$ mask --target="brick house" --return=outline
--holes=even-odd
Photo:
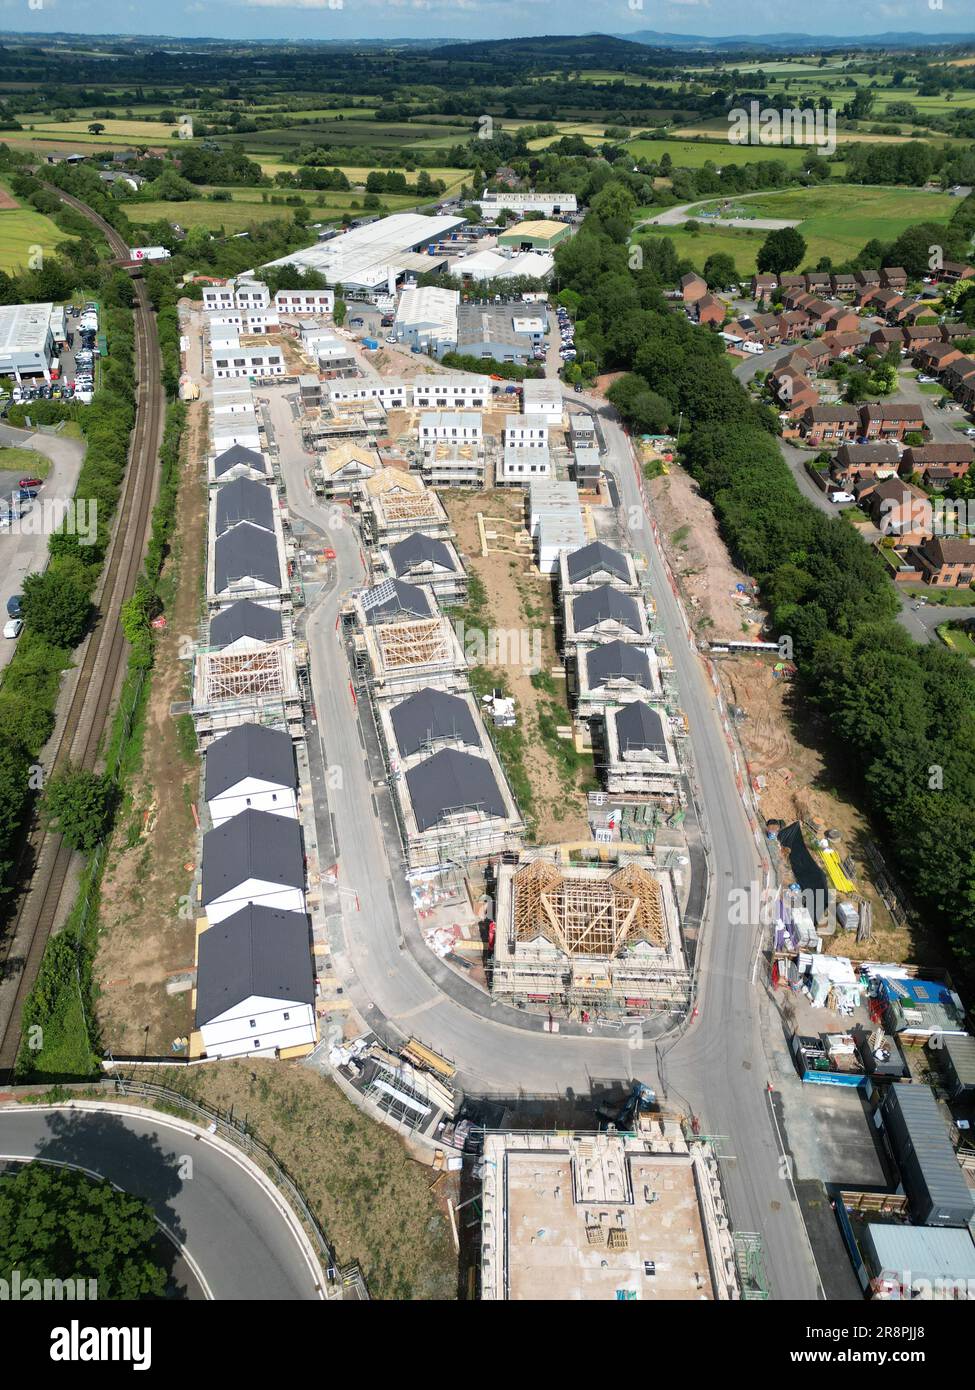
[[[959,339],[965,339],[975,336],[975,331],[965,323],[941,323],[940,328],[940,334],[942,341],[949,343]]]
[[[910,557],[920,570],[924,582],[938,588],[956,588],[970,586],[975,578],[975,541],[964,538],[932,537],[911,548]]]
[[[695,301],[692,307],[697,322],[702,325],[712,325],[720,328],[724,321],[727,313],[725,304],[713,294],[708,293]]]
[[[938,324],[928,325],[905,326],[901,331],[905,348],[911,353],[928,344],[940,341],[940,328]]]
[[[802,354],[808,364],[808,371],[815,374],[824,370],[831,364],[832,358],[830,350],[824,338],[802,343],[796,351]]]
[[[783,339],[794,339],[808,331],[810,324],[809,314],[805,310],[799,309],[785,310],[779,317],[780,332]]]
[[[829,274],[820,272],[807,272],[803,276],[806,289],[810,292],[820,293],[831,290],[831,280]]]
[[[890,321],[899,307],[903,305],[904,299],[900,293],[891,289],[881,289],[873,295],[871,302],[871,308],[878,314]]]
[[[942,373],[941,379],[944,386],[959,400],[963,400],[966,392],[970,386],[972,378],[975,374],[975,357],[967,356],[958,356]]]
[[[902,440],[909,433],[924,433],[925,429],[922,405],[868,403],[860,407],[861,432],[866,440],[880,439],[885,440],[895,439]]]
[[[754,274],[751,280],[751,295],[758,301],[768,301],[773,298],[778,287],[778,279],[774,274],[768,273]]]
[[[830,305],[830,311],[821,321],[823,326],[828,332],[837,333],[854,333],[859,327],[859,317],[853,309]]]
[[[875,270],[867,269],[855,271],[854,278],[856,283],[859,287],[864,288],[874,286],[880,286],[880,272]]]
[[[681,278],[680,287],[684,304],[694,304],[708,293],[706,281],[700,276],[692,271]]]
[[[906,540],[919,543],[930,533],[931,505],[924,491],[915,485],[899,479],[893,479],[885,482],[880,482],[858,494],[858,500],[864,500],[871,519],[884,535],[899,535]]]
[[[855,440],[860,431],[860,419],[857,410],[851,406],[820,406],[812,407],[806,411],[802,418],[800,429],[803,438],[812,445],[825,445],[838,444]]]
[[[783,410],[793,419],[803,414],[805,410],[818,404],[818,393],[808,378],[796,369],[780,366],[769,375],[768,382]]]
[[[828,350],[834,361],[841,358],[847,358],[854,354],[867,343],[867,335],[861,331],[830,331],[824,335],[820,341]]]
[[[907,285],[908,277],[906,270],[902,267],[882,267],[881,272],[881,283],[884,288],[903,291]]]
[[[804,276],[798,273],[792,272],[779,275],[779,289],[784,295],[786,291],[793,290],[805,290],[805,284]]]
[[[831,286],[834,296],[841,298],[851,296],[855,293],[856,281],[853,273],[834,273],[831,278]]]
[[[808,293],[802,285],[783,292],[782,301],[784,308],[788,310],[797,309],[808,310],[809,306],[816,302],[816,297]]]
[[[939,278],[953,282],[975,277],[975,267],[967,262],[945,261],[942,266]]]
[[[895,344],[899,347],[903,346],[903,335],[902,330],[891,327],[875,329],[869,336],[869,343],[881,353],[885,353],[891,345]]]
[[[853,484],[867,477],[880,481],[897,476],[900,460],[899,452],[893,444],[881,443],[877,444],[843,444],[837,451],[831,469],[832,477],[850,490]]]
[[[937,470],[936,481],[943,483],[966,475],[975,457],[975,449],[966,439],[955,442],[945,443],[934,442],[918,447],[910,447],[905,450],[902,461],[902,470],[908,477],[918,472],[927,486],[931,486],[927,479],[932,470]]]
[[[925,373],[939,375],[948,367],[962,358],[963,354],[956,348],[949,343],[937,342],[924,345],[914,356],[914,364]]]

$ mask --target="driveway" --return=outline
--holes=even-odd
[[[39,1160],[84,1169],[147,1201],[165,1233],[180,1252],[172,1273],[189,1297],[257,1301],[302,1301],[319,1299],[321,1274],[296,1219],[268,1180],[233,1147],[190,1124],[144,1111],[89,1102],[74,1106],[0,1105],[0,1160]]]
[[[670,208],[637,224],[634,228],[635,233],[641,226],[678,226],[694,218],[694,210],[714,205],[721,201],[728,201],[736,204],[748,198],[767,196],[767,192],[756,192],[727,199],[709,198]],[[725,227],[739,227],[758,230],[776,230],[800,225],[800,219],[790,219],[733,217],[729,218],[704,218],[705,223]]]

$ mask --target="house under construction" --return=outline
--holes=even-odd
[[[618,856],[616,865],[563,865],[541,852],[516,864],[502,862],[498,868],[492,990],[496,997],[524,1006],[597,1011],[605,1015],[642,1014],[685,1007],[689,996],[689,976],[682,945],[677,905],[669,875],[656,869],[651,858]]]
[[[484,1135],[481,1199],[481,1299],[495,1301],[728,1301],[742,1297],[735,1246],[722,1193],[718,1165],[709,1142],[685,1134],[678,1122],[652,1113],[641,1117],[634,1133],[490,1132]]]
[[[486,461],[482,443],[476,441],[460,442],[439,440],[433,442],[424,448],[421,466],[424,481],[432,487],[443,488],[483,488],[485,481]]]
[[[391,478],[373,478],[367,482],[360,502],[364,537],[368,543],[386,548],[416,531],[442,539],[450,537],[453,533],[447,512],[436,493],[426,488],[416,475],[403,473],[399,470],[384,469],[382,473],[398,475]],[[383,485],[373,487],[381,481]]]
[[[682,765],[682,746],[687,731],[681,714],[669,715],[665,709],[640,701],[634,701],[620,707],[607,709],[600,730],[601,755],[598,760],[602,763],[607,792],[642,794],[665,802],[670,810],[684,801],[684,779]]]
[[[215,737],[242,723],[255,723],[286,730],[296,739],[303,737],[303,708],[307,684],[307,649],[305,643],[294,641],[289,614],[244,600],[210,619],[209,634],[200,640],[194,656],[191,712],[199,745],[202,749]]]
[[[426,686],[450,687],[466,683],[466,659],[452,623],[435,609],[431,617],[385,623],[369,623],[368,615],[354,638],[354,661],[357,674],[365,680],[374,698],[411,693]],[[387,581],[369,592],[379,603],[386,588],[395,593],[394,582]]]
[[[377,703],[375,711],[389,774],[397,820],[410,869],[432,868],[480,860],[520,847],[524,824],[472,694],[467,688],[448,692],[429,686],[401,698]]]

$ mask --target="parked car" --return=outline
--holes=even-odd
[[[919,384],[935,384],[938,378],[924,374],[919,374],[917,380]]]
[[[13,618],[4,625],[3,634],[4,638],[9,639],[14,639],[18,638],[22,631],[24,626],[23,620],[19,618]]]
[[[19,484],[20,488],[40,489],[43,485],[43,480],[31,477],[27,477],[19,479]]]
[[[21,616],[22,595],[16,594],[8,598],[6,606],[8,617],[15,618]]]

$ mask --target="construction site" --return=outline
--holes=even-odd
[[[652,1114],[640,1116],[636,1133],[488,1132],[484,1139],[481,1187],[481,1299],[493,1301],[723,1301],[741,1298],[735,1247],[721,1190],[717,1161],[707,1141],[686,1137],[677,1123]]]
[[[690,979],[682,942],[677,901],[670,873],[657,867],[653,857],[600,847],[609,863],[564,862],[558,851],[527,852],[518,863],[503,862],[498,866],[495,896],[495,934],[491,986],[494,996],[525,1007],[555,1007],[582,1015],[642,1015],[685,1008],[689,999]]]

